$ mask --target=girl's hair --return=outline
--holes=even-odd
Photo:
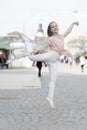
[[[47,34],[49,37],[53,35],[53,33],[51,31],[51,24],[55,22],[56,21],[53,21],[49,23],[47,30]]]

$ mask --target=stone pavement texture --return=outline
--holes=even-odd
[[[54,103],[56,107],[56,109],[51,108],[45,98],[47,96],[48,90],[48,73],[49,72],[45,71],[42,73],[41,84],[41,88],[29,89],[1,89],[0,92],[0,130],[87,130],[87,75],[83,74],[80,74],[60,72],[58,74],[54,98]]]

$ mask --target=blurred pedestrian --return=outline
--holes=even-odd
[[[43,64],[43,62],[46,68],[47,66],[46,62],[38,61],[37,60],[36,65],[38,69],[38,77],[41,77],[41,72]],[[32,65],[33,67],[35,63],[35,60]]]
[[[81,72],[84,72],[84,68],[86,60],[85,61],[85,56],[81,56],[80,59]]]

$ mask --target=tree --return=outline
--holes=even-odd
[[[83,35],[79,35],[79,36],[76,37],[76,36],[68,41],[67,43],[67,47],[72,51],[73,51],[74,55],[87,55],[87,36]]]

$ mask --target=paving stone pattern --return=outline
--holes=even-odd
[[[48,73],[44,72],[41,79],[41,88],[29,89],[8,89],[0,90],[0,130],[87,130],[87,76],[85,75],[79,75],[62,73],[58,73],[57,81],[55,91],[54,99],[54,103],[56,107],[56,109],[51,108],[45,98],[46,98],[48,90]]]

